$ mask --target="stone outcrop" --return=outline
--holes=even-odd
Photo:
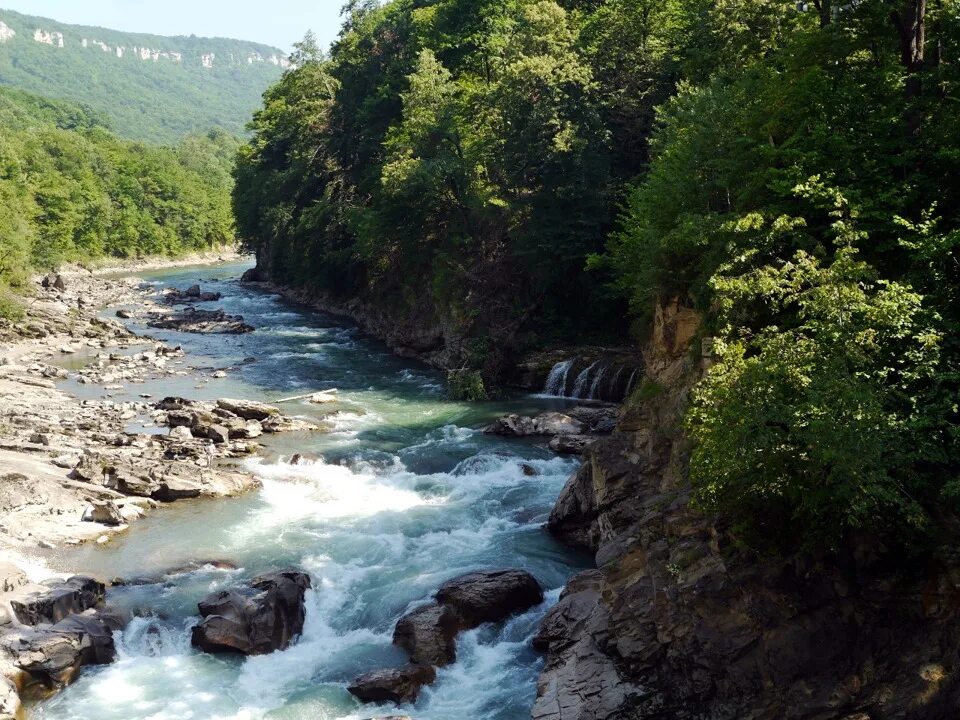
[[[485,623],[498,622],[541,603],[544,598],[541,586],[533,576],[523,570],[478,571],[455,578],[443,584],[436,594],[434,602],[407,613],[397,623],[393,639],[394,644],[406,650],[410,657],[410,664],[404,667],[374,671],[357,679],[347,690],[364,702],[414,702],[422,687],[434,681],[436,668],[452,664],[456,658],[456,637],[460,632],[475,628]]]
[[[74,576],[65,581],[54,581],[47,583],[44,589],[31,592],[22,597],[11,600],[10,605],[17,620],[24,625],[37,625],[45,623],[56,623],[75,613],[81,613],[102,603],[105,596],[105,585],[90,577]]]
[[[22,691],[32,695],[34,685],[41,695],[67,684],[74,679],[82,666],[109,663],[115,659],[113,632],[126,626],[128,619],[126,613],[103,608],[104,585],[91,578],[76,576],[63,581],[52,580],[41,585],[30,585],[23,577],[4,584],[3,606],[10,608],[12,616],[5,618],[0,635],[0,671],[15,682],[10,683],[0,676],[0,716],[16,717]]]
[[[619,416],[619,408],[609,405],[596,405],[594,406],[578,406],[563,412],[546,412],[534,417],[512,414],[499,418],[485,429],[484,433],[509,437],[550,437],[549,447],[560,454],[581,455],[600,437],[611,433],[615,427]]]
[[[533,720],[893,720],[935,720],[955,717],[960,701],[960,631],[955,598],[960,596],[960,573],[945,566],[900,575],[869,559],[878,550],[865,545],[834,557],[762,558],[736,550],[723,523],[689,508],[690,489],[686,474],[689,446],[680,424],[689,389],[710,359],[689,351],[697,326],[696,315],[673,304],[660,309],[646,357],[647,379],[661,391],[625,410],[616,433],[597,442],[588,452],[586,464],[567,484],[549,521],[549,529],[564,541],[596,552],[597,569],[575,576],[544,620],[534,642],[546,654]]]
[[[539,604],[543,601],[543,591],[539,583],[530,573],[519,570],[504,570],[489,572],[476,572],[453,579],[440,586],[435,598],[439,605],[452,609],[461,619],[461,629],[470,629],[489,622],[497,622],[517,613]]]
[[[178,312],[152,312],[148,314],[147,327],[199,334],[243,334],[252,332],[256,329],[244,321],[243,315],[230,315],[222,310],[200,310],[192,307],[188,307]]]
[[[248,585],[214,593],[200,601],[199,610],[203,619],[192,631],[192,644],[204,651],[212,653],[234,652],[246,655],[259,655],[285,649],[302,633],[305,617],[305,591],[311,587],[310,577],[294,569],[263,574],[253,579]]]

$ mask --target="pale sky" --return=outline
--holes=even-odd
[[[224,37],[265,43],[288,51],[309,29],[315,32],[322,48],[326,48],[337,35],[341,23],[340,10],[346,0],[0,0],[0,7],[31,15],[51,18],[66,23],[99,26],[130,32],[146,32],[161,35],[191,35]]]

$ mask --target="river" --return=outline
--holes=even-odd
[[[527,720],[542,660],[529,645],[539,621],[569,576],[587,563],[554,541],[541,527],[576,461],[558,457],[536,443],[485,436],[480,429],[499,414],[561,408],[564,401],[525,396],[475,405],[446,400],[442,376],[423,365],[399,358],[349,324],[238,283],[243,264],[140,273],[158,288],[197,284],[225,295],[215,306],[242,315],[258,330],[242,336],[206,336],[133,328],[182,347],[206,379],[218,368],[230,368],[227,378],[199,383],[195,375],[131,386],[113,397],[180,395],[200,399],[235,397],[266,401],[316,390],[339,388],[341,401],[326,433],[273,435],[261,457],[246,465],[263,480],[262,489],[233,500],[183,502],[157,511],[108,544],[61,551],[50,565],[107,578],[150,575],[197,560],[226,560],[239,570],[205,569],[166,576],[163,583],[110,589],[107,602],[133,610],[137,617],[118,638],[119,659],[111,665],[85,669],[75,684],[31,710],[30,717],[46,720],[149,720],[358,719],[400,713],[422,720]],[[441,671],[412,708],[360,706],[345,689],[349,681],[369,670],[402,664],[406,657],[390,643],[399,616],[428,600],[442,581],[473,570],[508,567],[529,569],[547,590],[546,603],[499,626],[486,626],[459,636],[457,662]],[[252,658],[205,655],[190,648],[189,635],[201,596],[280,566],[302,568],[312,576],[304,634],[289,650]],[[323,417],[331,408],[288,403],[286,412]],[[104,389],[66,383],[71,391],[101,397]],[[295,452],[307,459],[296,466],[287,461]]]

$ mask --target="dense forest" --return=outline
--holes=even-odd
[[[278,49],[258,43],[217,38],[168,37],[59,23],[54,20],[24,15],[0,9],[0,21],[16,34],[0,41],[0,84],[46,97],[79,102],[96,110],[117,134],[128,139],[158,143],[174,143],[187,135],[219,127],[234,135],[242,135],[252,112],[259,106],[261,93],[282,74],[278,62],[286,56]],[[53,35],[48,44],[34,40],[36,30]],[[134,50],[143,49],[150,56],[145,59]],[[201,59],[207,54],[211,67],[205,67]]]
[[[272,280],[389,307],[399,319],[425,304],[466,338],[463,364],[493,377],[506,356],[532,346],[643,332],[655,303],[673,297],[701,312],[713,344],[714,366],[695,391],[687,422],[695,447],[691,469],[701,507],[726,511],[745,542],[775,548],[835,548],[853,533],[919,550],[939,543],[958,500],[958,287],[960,124],[956,123],[960,18],[956,0],[873,0],[865,2],[754,0],[394,0],[385,4],[354,0],[339,40],[323,55],[309,37],[299,46],[296,68],[268,91],[253,123],[254,139],[239,152],[234,203],[238,229]]]
[[[26,282],[29,270],[48,270],[65,261],[81,261],[107,256],[173,255],[233,242],[233,221],[230,208],[231,166],[240,140],[219,130],[187,137],[175,147],[150,146],[118,139],[105,128],[99,115],[82,106],[47,99],[0,87],[0,311],[2,315],[15,314],[17,305],[4,288],[18,288]]]

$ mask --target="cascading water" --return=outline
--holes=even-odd
[[[608,368],[606,367],[601,367],[597,372],[591,385],[587,399],[597,399],[597,392],[604,376]]]
[[[237,369],[200,389],[192,376],[148,382],[113,394],[118,402],[144,393],[205,398],[233,396],[263,401],[336,386],[340,390],[336,406],[284,405],[287,412],[306,415],[330,428],[326,433],[270,436],[264,458],[247,466],[262,480],[263,489],[234,500],[177,504],[139,522],[122,538],[104,546],[84,547],[59,555],[63,568],[108,577],[156,576],[152,582],[111,588],[107,602],[140,616],[117,638],[119,657],[113,665],[84,669],[77,683],[31,710],[31,720],[293,720],[297,718],[344,720],[407,714],[422,720],[528,720],[542,660],[531,648],[531,637],[565,581],[583,565],[541,529],[575,462],[535,446],[486,435],[476,429],[508,411],[529,414],[551,407],[564,407],[563,401],[527,398],[498,404],[455,404],[445,399],[442,378],[432,371],[389,355],[385,348],[327,317],[303,311],[231,281],[243,268],[177,270],[153,275],[159,285],[185,287],[199,282],[225,294],[220,306],[259,328],[248,336],[184,336],[161,330],[156,336],[184,345],[191,363]],[[427,600],[446,579],[475,569],[519,567],[534,573],[547,590],[547,602],[498,626],[486,626],[459,636],[456,662],[442,671],[413,707],[360,706],[346,691],[347,684],[365,671],[404,664],[406,656],[392,645],[392,630],[399,616]],[[286,651],[250,658],[205,655],[190,647],[190,632],[201,597],[277,567],[300,567],[312,577],[303,636]],[[185,571],[169,571],[202,558],[228,561]],[[556,385],[563,392],[573,362],[557,372]],[[297,453],[305,458],[294,465],[282,459]],[[88,386],[77,386],[75,392],[95,392]]]
[[[566,393],[571,372],[578,366],[579,358],[574,358],[555,364],[551,370],[544,385],[543,395],[566,397],[573,399],[619,402],[629,394],[629,390],[641,368],[632,367],[632,363],[622,361],[615,358],[608,360],[598,360],[582,365],[573,382],[570,391]],[[630,379],[626,388],[620,383],[626,371],[631,371]]]
[[[585,398],[584,391],[590,378],[591,372],[596,368],[600,361],[596,361],[587,367],[577,376],[571,395],[574,398]]]
[[[570,359],[556,364],[551,370],[546,381],[544,389],[544,394],[552,396],[564,396],[567,382],[570,371],[574,363],[574,359]]]

